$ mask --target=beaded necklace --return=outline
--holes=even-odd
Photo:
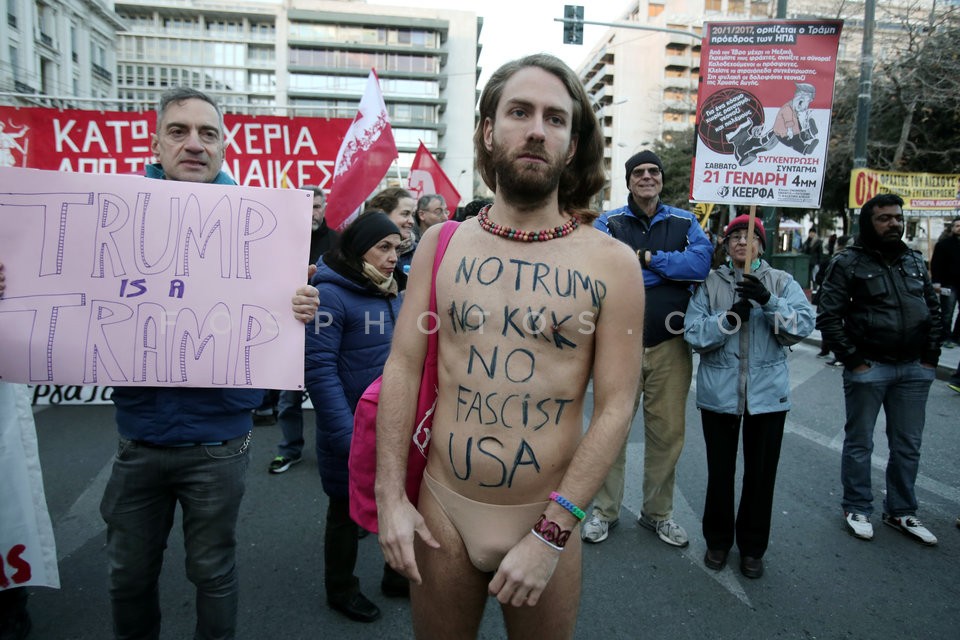
[[[578,228],[580,223],[577,217],[573,216],[562,225],[549,229],[537,231],[526,231],[514,229],[491,221],[487,215],[491,205],[487,205],[478,213],[477,218],[482,229],[487,232],[508,239],[523,242],[541,242],[563,237],[571,233]]]

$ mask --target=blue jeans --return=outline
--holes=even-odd
[[[301,458],[304,443],[302,410],[303,392],[299,390],[282,390],[279,395],[277,419],[282,433],[282,440],[278,447],[278,455],[290,459]]]
[[[197,622],[194,637],[198,640],[231,639],[235,637],[238,602],[238,581],[236,569],[236,527],[240,504],[245,490],[245,476],[249,461],[250,433],[217,446],[155,447],[121,438],[111,474],[100,506],[101,514],[107,525],[107,550],[114,634],[117,639],[159,639],[161,617],[159,605],[158,579],[177,503],[182,507],[187,577],[195,585]]]
[[[935,371],[914,362],[891,364],[870,362],[870,369],[858,374],[845,369],[843,376],[846,412],[845,437],[842,453],[841,472],[844,511],[869,516],[873,513],[871,482],[871,462],[875,424],[881,407],[885,411],[889,457],[886,467],[886,496],[883,507],[885,513],[896,517],[915,514],[917,509],[915,486],[918,471],[926,405],[929,389],[935,377]]]

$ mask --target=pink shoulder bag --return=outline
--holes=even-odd
[[[425,357],[418,399],[415,425],[408,455],[406,485],[407,496],[413,504],[417,504],[422,476],[426,465],[433,418],[438,392],[438,378],[437,365],[438,355],[436,281],[437,272],[449,242],[459,223],[454,221],[447,221],[442,226],[434,259],[430,292],[428,334],[428,345]],[[378,531],[377,510],[374,490],[376,466],[376,420],[382,377],[378,377],[362,394],[355,411],[353,432],[349,457],[349,501],[351,518],[364,529],[374,533]]]

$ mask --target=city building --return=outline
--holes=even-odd
[[[0,103],[61,107],[78,106],[76,96],[104,100],[116,97],[114,78],[115,62],[114,44],[118,33],[124,30],[124,24],[115,13],[112,0],[6,0],[6,16],[0,29]]]

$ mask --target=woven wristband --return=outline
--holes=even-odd
[[[546,519],[545,513],[541,515],[531,531],[536,537],[552,548],[558,551],[562,551],[571,535],[572,531],[568,530],[562,530],[558,524],[552,521]]]
[[[550,499],[566,509],[580,521],[583,521],[585,517],[585,512],[567,499],[562,496],[555,491],[550,494]]]

